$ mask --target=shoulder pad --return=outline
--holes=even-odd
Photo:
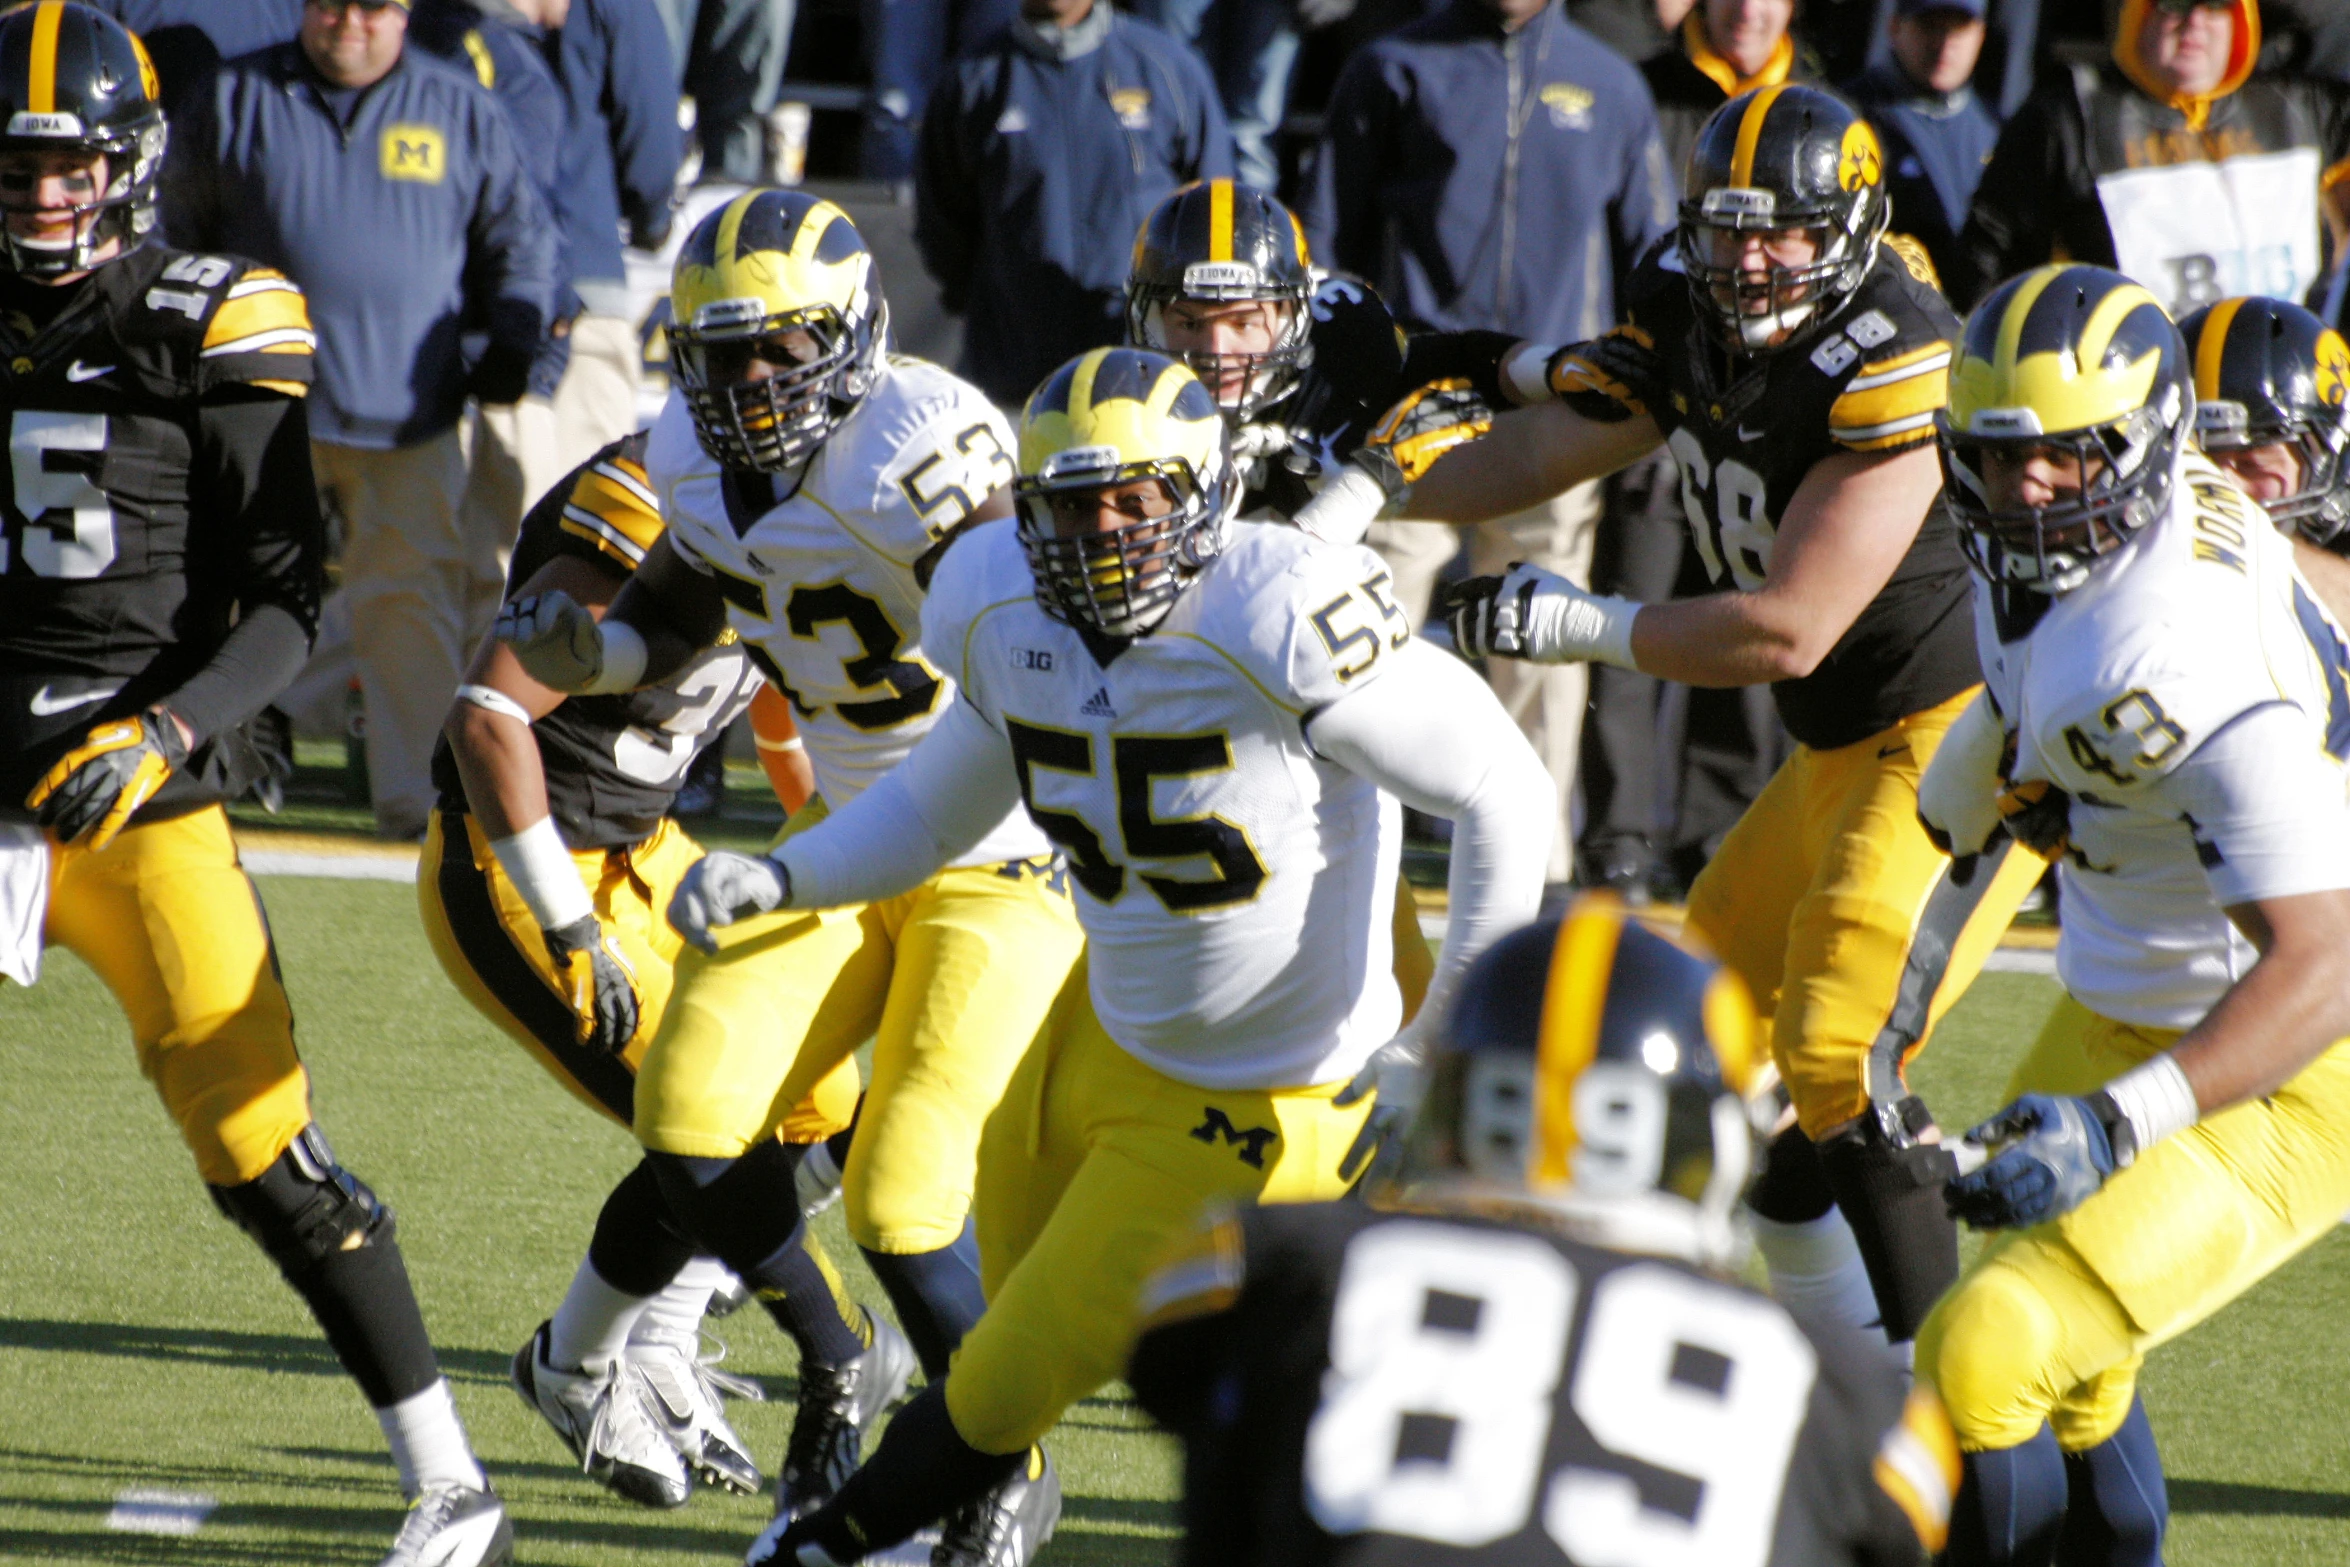
[[[1886,452],[1922,445],[1933,438],[1934,416],[1948,401],[1948,372],[1958,325],[1941,299],[1909,276],[1900,263],[1881,257],[1869,280],[1835,326],[1807,351],[1809,366],[1839,385],[1829,413],[1829,436],[1839,447],[1858,452]]]
[[[968,691],[973,685],[966,663],[971,630],[990,608],[1034,600],[1034,585],[1013,519],[996,519],[980,524],[957,537],[937,563],[922,609],[920,640],[926,659]]]
[[[173,258],[142,298],[147,309],[181,315],[204,324],[198,353],[200,385],[205,388],[234,383],[256,385],[297,397],[304,395],[313,377],[316,340],[301,288],[280,271],[223,257],[191,254]]]
[[[1393,598],[1391,570],[1365,546],[1324,544],[1285,525],[1240,523],[1210,579],[1192,590],[1203,600],[1194,632],[1240,664],[1270,699],[1302,717],[1375,679],[1385,666],[1386,655],[1411,639],[1409,618]]]
[[[632,572],[663,531],[664,522],[641,461],[643,441],[632,436],[605,448],[572,474],[557,526],[566,538],[607,557]]]
[[[883,434],[890,447],[876,474],[877,509],[901,499],[924,531],[917,552],[969,517],[994,491],[1013,480],[1015,438],[1003,415],[974,388],[934,366],[919,361],[897,369],[892,381],[909,382],[907,404]]]
[[[1937,271],[1928,252],[1923,244],[1906,233],[1887,232],[1881,242],[1885,250],[1898,260],[1913,280],[1940,293],[1942,287]]]

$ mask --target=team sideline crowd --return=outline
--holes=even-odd
[[[775,1500],[744,1562],[840,1567],[921,1537],[936,1567],[1024,1567],[1059,1520],[1055,1424],[1116,1379],[1182,1444],[1184,1563],[2158,1567],[2169,1510],[2140,1365],[2329,1232],[2350,1202],[2350,347],[2321,314],[2320,211],[2343,183],[2290,136],[2350,137],[2350,97],[2248,73],[2253,0],[2124,0],[2118,75],[2090,80],[2044,161],[2103,159],[2165,112],[2210,150],[2088,180],[2103,217],[2045,208],[2039,249],[1966,225],[1963,320],[1889,190],[1898,160],[1846,96],[1790,78],[1726,91],[1691,133],[1678,206],[1613,285],[1613,324],[1577,341],[1406,327],[1366,280],[1316,266],[1301,219],[1264,189],[1211,176],[1156,201],[1125,259],[1125,338],[1052,367],[1012,408],[893,342],[875,249],[833,200],[756,183],[703,206],[667,278],[668,396],[653,419],[569,467],[522,516],[495,615],[434,724],[417,911],[446,980],[643,1156],[604,1199],[568,1291],[514,1331],[513,1387],[593,1485],[655,1510],[715,1487]],[[102,6],[35,0],[0,13],[0,326],[11,477],[0,549],[0,977],[34,984],[46,945],[74,952],[112,992],[213,1204],[270,1257],[378,1418],[410,1508],[383,1567],[482,1567],[528,1556],[459,1419],[382,1195],[336,1157],[226,807],[281,769],[284,697],[313,653],[330,562],[321,488],[403,504],[387,470],[313,471],[318,347],[303,286],[261,259],[166,244],[158,215],[169,114],[149,50]],[[1524,665],[1625,671],[1708,692],[1766,687],[1792,745],[1696,876],[1673,932],[1608,890],[1557,888],[1564,785],[1485,673]],[[1669,465],[1707,587],[1642,603],[1524,560],[1446,583],[1423,630],[1370,536],[1400,520],[1473,532],[1647,463]],[[1906,1070],[2053,867],[2062,996],[1989,1121],[1941,1126]],[[746,714],[786,823],[763,854],[703,849],[677,818],[695,761]],[[781,1454],[753,1453],[726,1413],[748,1389],[703,1352],[706,1315],[755,1304],[798,1349],[798,1404]],[[1450,825],[1444,939],[1432,957],[1400,862],[1406,811]],[[891,1309],[856,1304],[808,1221],[836,1200]],[[530,363],[491,325],[477,364],[518,392]],[[379,26],[387,0],[310,1],[340,29]]]

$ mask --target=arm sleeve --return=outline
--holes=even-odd
[[[967,305],[974,255],[986,222],[978,207],[976,183],[965,173],[962,103],[963,75],[951,66],[928,102],[922,122],[915,169],[916,206],[914,236],[925,265],[940,287],[942,304],[950,313],[961,314]]]
[[[324,536],[310,464],[305,405],[300,399],[254,391],[203,405],[198,413],[199,460],[210,472],[199,502],[209,516],[223,521],[233,576],[227,586],[238,608],[238,620],[210,661],[164,701],[189,726],[199,744],[233,729],[266,706],[292,682],[309,655],[323,591]]]
[[[608,29],[604,102],[623,213],[635,230],[642,232],[670,201],[683,153],[678,125],[676,79],[667,33],[652,5],[631,3],[596,7]]]
[[[1537,914],[1559,816],[1558,792],[1535,752],[1484,683],[1461,661],[1416,638],[1394,653],[1381,676],[1309,718],[1307,740],[1321,756],[1376,784],[1412,808],[1455,822],[1449,882],[1450,920],[1439,967],[1419,1015],[1441,1019],[1462,971],[1494,938],[1532,920]]]
[[[2151,787],[2152,798],[2187,824],[2216,901],[2223,907],[2350,886],[2350,813],[2345,810],[2343,767],[2320,748],[2317,727],[2294,706],[2271,702],[2248,712],[2220,729]]]
[[[959,697],[898,766],[826,820],[783,842],[772,854],[790,874],[793,905],[814,908],[872,901],[907,891],[976,846],[1021,801],[1010,744]]]

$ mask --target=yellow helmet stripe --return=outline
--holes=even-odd
[[[1106,348],[1089,351],[1080,362],[1072,378],[1068,402],[1067,416],[1074,422],[1081,419],[1092,407],[1092,387],[1097,373],[1112,351]]]
[[[2246,301],[2243,296],[2224,300],[2213,306],[2198,346],[2194,371],[2195,390],[2199,399],[2217,399],[2227,340],[2234,319]]]
[[[847,219],[844,211],[828,201],[819,200],[803,215],[800,227],[791,240],[790,253],[794,259],[804,261],[812,260],[821,241],[835,219]]]
[[[2135,283],[2115,289],[2099,302],[2082,328],[2075,357],[2085,371],[2103,367],[2105,353],[2125,318],[2140,305],[2152,305],[2159,310],[2161,306],[2148,291]]]
[[[729,203],[722,216],[713,247],[712,266],[722,276],[734,256],[742,223],[762,192],[752,191],[739,196]]]
[[[36,12],[30,47],[28,94],[26,107],[31,113],[54,113],[58,40],[65,0],[43,0]]]
[[[2039,296],[2063,271],[2062,265],[2050,265],[2022,280],[2008,304],[2006,314],[1999,323],[1993,359],[1994,371],[2003,379],[2013,374],[2023,328]]]
[[[1173,403],[1189,380],[1194,379],[1178,367],[1171,367],[1161,373],[1146,402],[1146,407],[1153,417],[1162,417],[1168,414]]]
[[[1307,238],[1301,221],[1293,210],[1289,215],[1295,241],[1298,259],[1301,266],[1310,268],[1312,264]]]
[[[1577,1139],[1573,1103],[1575,1085],[1596,1054],[1609,987],[1607,982],[1625,921],[1620,905],[1610,897],[1579,899],[1562,922],[1547,976],[1537,1044],[1533,1142],[1528,1183],[1537,1188],[1565,1184],[1570,1178]]]
[[[1219,178],[1209,182],[1210,209],[1208,242],[1209,246],[1208,259],[1218,263],[1232,260],[1234,223],[1233,212],[1233,181]]]
[[[1771,107],[1778,96],[1787,90],[1787,84],[1782,83],[1758,90],[1741,117],[1730,172],[1730,184],[1735,187],[1746,187],[1752,184],[1754,158],[1760,135]]]

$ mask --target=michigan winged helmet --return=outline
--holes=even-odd
[[[0,150],[48,152],[105,159],[103,182],[77,210],[68,238],[56,242],[5,233],[0,249],[10,269],[36,277],[86,271],[109,239],[129,248],[143,241],[156,225],[156,190],[167,139],[156,73],[143,43],[112,18],[69,0],[38,0],[0,14]],[[0,188],[0,201],[17,206],[24,197]]]
[[[789,470],[809,459],[873,385],[885,353],[887,315],[869,251],[847,214],[828,201],[797,191],[766,189],[748,192],[705,216],[685,240],[672,279],[670,342],[675,373],[703,448],[724,467],[773,473]]]
[[[1213,397],[1189,368],[1159,353],[1133,348],[1096,349],[1061,366],[1030,398],[1022,415],[1015,485],[1019,533],[1035,577],[1037,597],[1046,614],[1106,636],[1144,635],[1162,620],[1184,588],[1221,550],[1225,527],[1240,499],[1240,483],[1228,451],[1226,427]],[[1106,508],[1129,520],[1098,530],[1094,521]]]

